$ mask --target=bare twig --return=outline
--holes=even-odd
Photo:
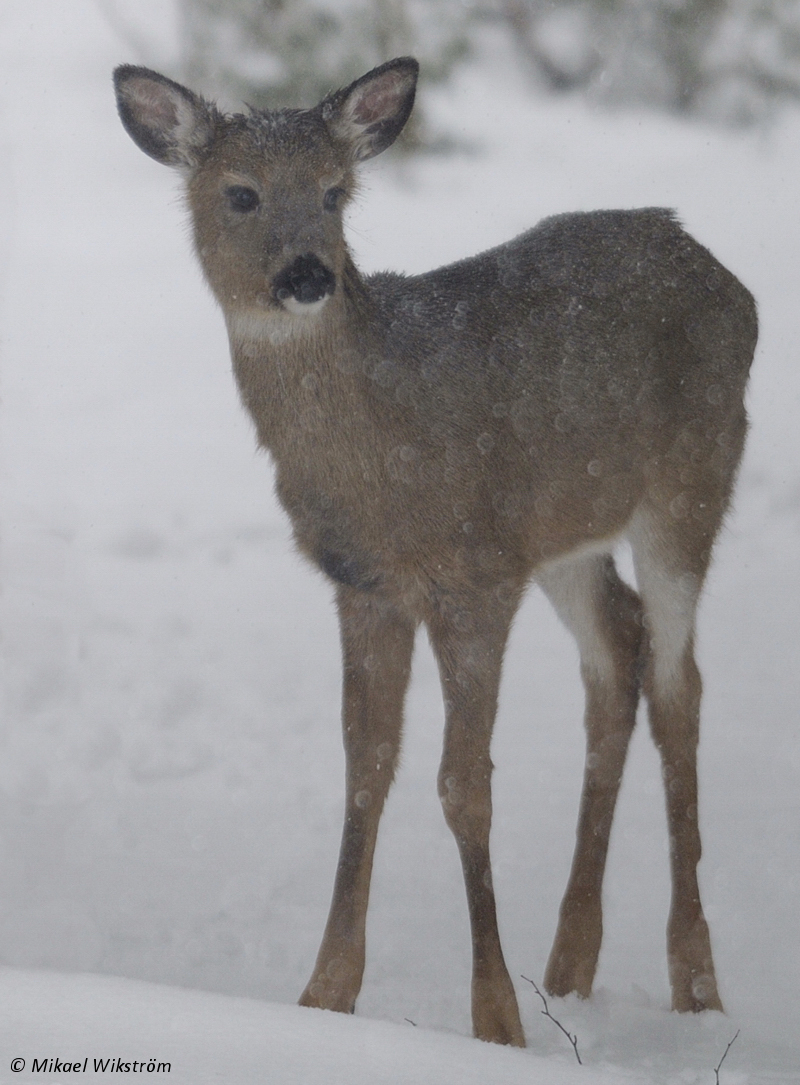
[[[577,1035],[573,1036],[550,1012],[546,998],[534,981],[522,975],[521,978],[532,985],[534,989],[542,1001],[544,1008],[540,1012],[554,1023],[568,1039],[573,1048],[578,1064],[583,1066],[578,1049]]]
[[[720,1080],[719,1073],[722,1065],[728,1053],[739,1034],[741,1030],[738,1030],[729,1042],[720,1060],[715,1069],[715,1085],[720,1085]]]
[[[415,1027],[417,1027],[416,1022],[405,1016],[404,1020],[408,1023]]]

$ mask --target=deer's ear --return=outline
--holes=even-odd
[[[217,111],[182,85],[146,68],[123,64],[114,71],[114,81],[119,115],[126,130],[137,145],[148,155],[161,163],[181,169],[192,169],[198,165],[213,138]]]
[[[329,96],[322,103],[322,114],[335,138],[350,144],[356,161],[365,160],[379,154],[393,143],[406,123],[413,107],[419,68],[418,62],[409,56],[393,60],[375,69],[358,79],[348,87]]]

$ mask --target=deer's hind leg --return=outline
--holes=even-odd
[[[552,995],[563,996],[573,992],[584,998],[590,996],[602,940],[602,887],[611,827],[629,743],[634,728],[639,697],[643,652],[642,606],[637,593],[620,579],[610,554],[577,558],[537,573],[537,580],[578,643],[586,698],[585,723],[587,745],[583,787],[572,868],[560,909],[557,931],[545,973],[544,986]]]
[[[348,587],[340,587],[337,598],[343,653],[343,727],[347,779],[345,821],[329,917],[313,973],[300,1000],[301,1005],[352,1013],[361,985],[365,960],[365,929],[373,858],[381,814],[398,762],[402,728],[404,699],[409,678],[416,622],[387,601]]]
[[[698,816],[697,756],[701,679],[694,653],[696,609],[722,507],[719,502],[717,522],[689,524],[654,507],[639,510],[633,520],[630,533],[638,583],[644,607],[649,649],[644,679],[652,735],[661,757],[666,800],[672,882],[672,898],[667,933],[667,949],[673,1009],[679,1011],[721,1010],[707,923],[702,910],[697,875],[701,846]],[[707,492],[697,511],[711,521],[716,509]]]

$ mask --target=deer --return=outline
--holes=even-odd
[[[359,273],[345,238],[343,214],[356,193],[356,168],[392,145],[411,114],[420,66],[402,56],[382,64],[312,107],[227,114],[178,82],[141,66],[122,65],[113,73],[121,124],[143,152],[182,175],[199,263],[225,318],[238,393],[274,466],[276,493],[291,521],[296,546],[334,585],[343,663],[342,721],[346,763],[346,810],[329,917],[301,1005],[352,1014],[362,985],[370,879],[381,813],[397,768],[415,635],[424,625],[441,675],[445,722],[437,791],[463,867],[472,943],[471,1009],[474,1036],[484,1041],[525,1046],[518,1004],[500,942],[490,857],[492,738],[504,652],[515,614],[530,583],[538,583],[577,642],[585,697],[586,759],[573,860],[543,983],[550,995],[590,997],[602,940],[602,886],[614,810],[641,693],[663,769],[672,883],[666,943],[672,1008],[683,1013],[722,1009],[696,871],[701,856],[697,767],[701,681],[694,650],[697,605],[717,535],[731,499],[748,427],[743,397],[757,338],[756,304],[747,289],[665,209],[602,210],[556,215],[499,247],[423,274]],[[636,591],[617,572],[613,550],[626,539],[633,555]]]

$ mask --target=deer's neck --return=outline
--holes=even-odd
[[[343,279],[335,293],[319,310],[300,315],[273,309],[230,310],[226,313],[234,370],[242,400],[255,422],[260,443],[280,461],[282,455],[305,441],[311,446],[330,439],[332,430],[340,431],[348,425],[348,418],[360,414],[369,383],[369,359],[380,353],[383,329],[362,277],[348,258]]]
[[[262,321],[248,316],[228,320],[235,373],[243,401],[256,425],[260,444],[270,451],[275,465],[277,494],[291,518],[299,548],[337,579],[352,583],[372,583],[377,573],[375,554],[380,548],[381,507],[390,489],[386,469],[391,449],[402,443],[397,409],[376,380],[386,334],[371,307],[369,295],[357,280],[355,289],[339,288],[320,312],[299,318],[277,312]]]

